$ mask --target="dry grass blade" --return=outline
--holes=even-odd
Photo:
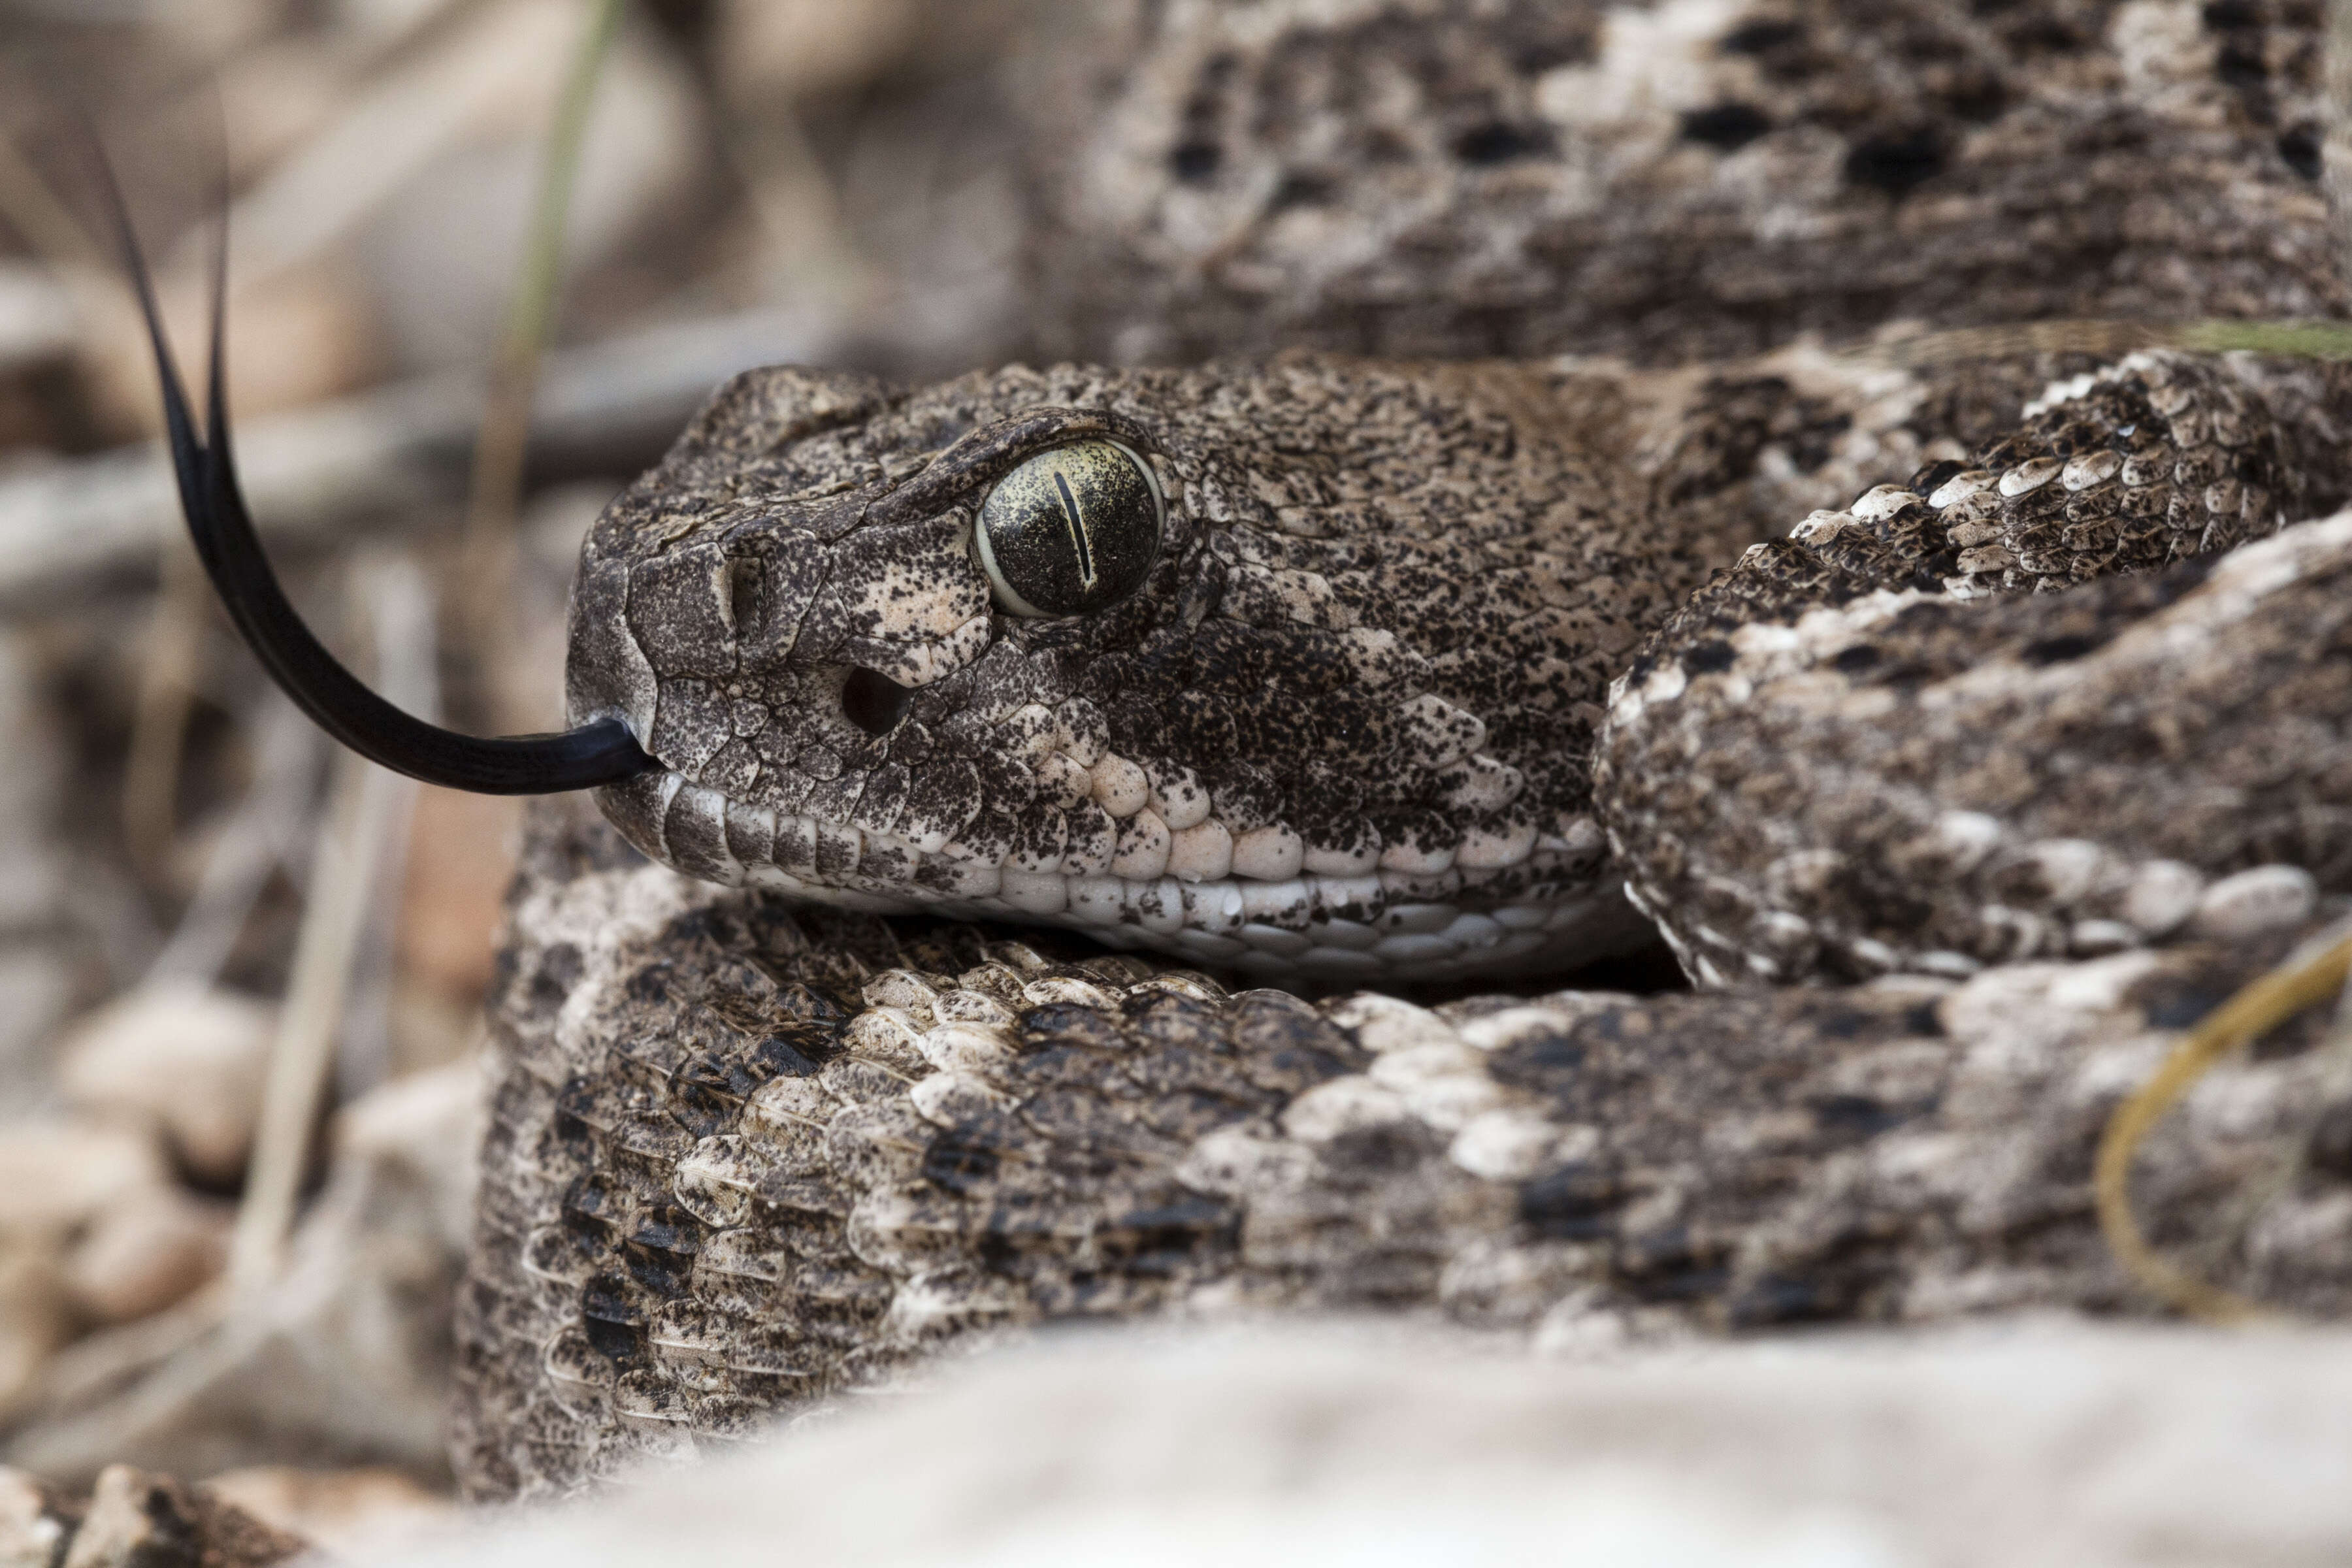
[[[380,62],[331,121],[263,174],[236,203],[228,226],[238,237],[241,292],[256,292],[288,272],[328,258],[349,242],[408,184],[426,174],[436,161],[465,142],[487,110],[518,91],[511,75],[516,54],[541,52],[555,35],[542,27],[539,8],[471,4],[457,6]]]
[[[143,641],[122,790],[122,816],[126,845],[135,863],[152,874],[161,874],[168,863],[175,832],[175,805],[193,693],[191,679],[202,653],[210,591],[191,548],[184,538],[167,536],[160,545],[161,581]]]
[[[2352,358],[2352,328],[2342,323],[2319,321],[2216,321],[2188,324],[2167,334],[2172,345],[2197,352],[2220,353],[2234,351],[2331,360]]]
[[[2267,354],[2331,360],[2352,358],[2352,327],[2338,322],[2221,320],[2161,324],[2089,319],[2076,319],[1952,329],[1898,338],[1840,351],[1853,359],[1920,369],[1980,360],[2062,353],[2093,354],[2109,360],[2152,348],[2199,353],[2252,352]]]
[[[540,360],[554,311],[568,213],[597,79],[618,24],[623,0],[593,0],[551,124],[521,264],[476,446],[466,534],[463,607],[472,647],[487,666],[495,665],[495,642],[503,625],[513,572],[513,527],[520,495]]]
[[[311,1133],[344,1016],[352,973],[373,909],[373,897],[403,805],[414,803],[415,784],[352,754],[343,753],[326,826],[312,866],[291,974],[271,1056],[253,1152],[231,1245],[228,1278],[239,1295],[269,1284],[278,1270],[311,1144]],[[378,679],[388,700],[412,711],[430,701],[432,693],[404,689],[417,661],[401,658],[399,647],[430,638],[430,593],[415,564],[404,563],[361,574],[360,587],[377,643]]]
[[[2095,1165],[2094,1186],[2102,1229],[2111,1250],[2128,1273],[2153,1294],[2191,1317],[2213,1322],[2241,1322],[2264,1314],[2261,1304],[2197,1278],[2159,1256],[2148,1246],[2131,1207],[2127,1179],[2135,1154],[2160,1119],[2221,1059],[2297,1015],[2343,994],[2352,967],[2352,935],[2340,929],[2306,946],[2273,971],[2244,987],[2197,1026],[2169,1054],[2154,1077],[2118,1106],[2103,1133]]]

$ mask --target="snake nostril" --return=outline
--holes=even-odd
[[[915,693],[877,672],[857,666],[850,670],[840,693],[844,715],[868,736],[880,736],[892,729],[905,713]]]

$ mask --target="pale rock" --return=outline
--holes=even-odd
[[[191,1172],[209,1184],[231,1186],[243,1170],[253,1139],[276,1022],[274,1007],[232,992],[189,983],[172,983],[134,990],[79,1022],[60,1048],[59,1081],[71,1101],[90,1110],[142,1118],[159,1129]]]
[[[664,1464],[588,1502],[543,1512],[484,1516],[468,1539],[373,1561],[450,1568],[619,1568],[649,1563],[854,1562],[868,1568],[1117,1563],[1124,1568],[1294,1568],[1297,1563],[1671,1564],[1675,1568],[2126,1568],[2344,1563],[2352,1552],[2352,1333],[2336,1328],[2222,1333],[2198,1328],[2017,1320],[1921,1334],[1852,1330],[1764,1342],[1649,1347],[1615,1331],[1616,1314],[1588,1311],[1597,1360],[1532,1360],[1516,1341],[1342,1321],[1072,1334],[933,1371],[916,1390],[694,1465]]]
[[[0,258],[0,374],[28,366],[56,361],[69,351],[75,340],[76,318],[71,297],[48,268],[26,259]]]
[[[153,1139],[140,1128],[79,1121],[41,1121],[0,1128],[0,1237],[55,1245],[103,1211],[142,1193],[165,1189],[172,1183],[168,1167]]]
[[[148,1316],[176,1303],[218,1275],[224,1262],[235,1212],[227,1204],[201,1198],[177,1188],[160,1187],[138,1192],[100,1212],[64,1258],[64,1282],[73,1302],[82,1312],[102,1323],[125,1322]]]
[[[447,1318],[470,1233],[475,1156],[481,1131],[480,1067],[471,1060],[389,1083],[346,1107],[331,1126],[328,1179],[297,1227],[280,1276],[240,1299],[205,1291],[171,1313],[93,1334],[67,1350],[8,1441],[7,1459],[44,1475],[77,1479],[117,1460],[194,1475],[259,1464],[394,1465],[426,1475],[442,1468],[452,1352]]]

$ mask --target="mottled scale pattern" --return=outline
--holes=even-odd
[[[1622,897],[1591,784],[1607,683],[1717,564],[1807,510],[1789,549],[1870,571],[1900,557],[1915,582],[1963,596],[2065,583],[2213,552],[2342,499],[2344,372],[2273,359],[2144,352],[2119,358],[1943,333],[1841,354],[1802,345],[1694,375],[1612,363],[1412,365],[1313,354],[1183,371],[1001,370],[910,393],[860,378],[782,368],[748,373],[717,394],[668,458],[607,510],[588,542],[572,605],[572,719],[621,715],[663,766],[599,796],[636,847],[691,875],[864,910],[1043,921],[1285,984],[1400,984],[1552,972],[1639,943],[1646,931]],[[1059,441],[1113,437],[1153,464],[1168,500],[1160,561],[1135,596],[1098,614],[1037,621],[995,608],[970,534],[989,483]],[[850,682],[879,680],[899,701],[877,725],[852,716]],[[1881,474],[1916,472],[1912,489],[1877,484],[1843,511],[1822,510]],[[1990,386],[2033,399],[2023,422],[1993,414]]]
[[[1557,1350],[1824,1320],[1914,1321],[2013,1307],[2139,1309],[2094,1228],[2087,1180],[2097,1129],[2183,1028],[2344,911],[2352,879],[2346,371],[2313,361],[2177,352],[2168,321],[2346,312],[2321,173],[2320,6],[2306,0],[1138,0],[1043,14],[1029,177],[1040,338],[1104,363],[987,371],[922,390],[794,368],[739,377],[591,534],[572,604],[572,717],[622,716],[661,765],[636,784],[536,811],[492,1016],[500,1068],[460,1335],[457,1472],[478,1497],[544,1496],[919,1376],[925,1358],[1062,1320],[1349,1307],[1435,1317]],[[2135,1195],[2157,1242],[2231,1287],[2313,1313],[2352,1308],[2352,1103],[2308,1019],[2200,1085],[2139,1164]],[[968,533],[986,487],[1040,449],[1104,437],[1142,453],[1170,500],[1160,563],[1134,598],[1099,615],[1034,622],[996,608]],[[1660,931],[1699,992],[1546,992],[1557,972]]]
[[[2302,524],[2219,558],[2205,552],[2343,499],[2345,451],[2326,396],[2302,428],[2263,414],[2266,366],[2138,355],[2114,372],[2055,389],[2058,401],[1968,468],[1945,462],[1757,548],[1678,613],[1618,681],[1595,780],[1631,897],[1659,923],[1695,976],[1710,984],[1858,980],[1896,969],[1964,975],[1989,963],[2111,951],[2221,921],[2262,887],[2290,900],[2352,887],[2352,514]],[[2294,373],[2301,394],[2346,373],[2316,366]]]
[[[1366,993],[1315,1005],[1119,956],[1070,960],[964,926],[913,927],[793,910],[768,895],[690,884],[640,860],[584,812],[559,804],[534,812],[529,883],[499,998],[501,1082],[477,1255],[459,1313],[468,1364],[456,1456],[476,1497],[546,1497],[647,1458],[707,1451],[835,1393],[903,1383],[919,1363],[1045,1322],[1307,1310],[1397,1311],[1513,1337],[1551,1352],[1829,1319],[1912,1322],[2001,1308],[2122,1309],[2133,1297],[2096,1235],[2088,1187],[2089,1154],[2106,1114],[2170,1038],[2341,902],[2165,951],[1994,967],[1965,982],[1910,976],[1843,990],[1648,997],[1580,992],[1424,1006]],[[2352,1307],[2352,1098],[2309,1024],[2203,1085],[2142,1163],[2140,1198],[2162,1245],[2205,1244],[2225,1280],[2306,1311]],[[2282,1170],[2292,1179],[2251,1230],[2233,1232],[2227,1195]]]
[[[862,909],[1052,921],[1294,983],[1432,979],[1558,967],[1641,938],[1607,872],[1589,772],[1607,679],[1706,572],[1794,507],[1825,503],[1891,458],[1909,465],[1951,445],[1926,424],[1981,364],[1972,359],[1916,371],[1798,351],[1746,363],[1702,384],[1619,366],[1404,366],[1318,356],[1185,372],[999,371],[909,393],[862,378],[783,369],[750,373],[719,393],[665,463],[616,501],[590,537],[573,604],[572,716],[623,715],[664,767],[601,797],[635,845],[690,874]],[[1013,463],[1060,440],[1111,434],[1157,466],[1170,506],[1160,565],[1134,599],[1097,616],[1030,622],[993,610],[968,538],[978,497]],[[905,705],[879,733],[856,724],[842,696],[852,676],[889,681]],[[2055,371],[2071,358],[2028,352],[1995,363]]]
[[[696,877],[762,885],[856,909],[1063,921],[1124,945],[1158,942],[1201,961],[1331,981],[1495,971],[1639,939],[1601,860],[1588,770],[1607,673],[1752,525],[1721,508],[1651,516],[1636,474],[1601,460],[1631,446],[1633,405],[1615,374],[1302,359],[1183,372],[1004,369],[914,392],[790,368],[749,373],[720,391],[664,461],[604,513],[586,545],[573,603],[569,698],[575,721],[618,713],[664,766],[600,795],[634,844]],[[997,610],[969,541],[987,486],[1030,455],[1095,435],[1118,439],[1155,466],[1169,505],[1159,564],[1134,597],[1094,616],[1029,621]],[[845,684],[878,676],[904,700],[885,728],[865,729],[846,712]]]
[[[1038,295],[1058,352],[1118,363],[1168,362],[1297,345],[1428,357],[1614,352],[1657,363],[1746,354],[1807,332],[1849,341],[1906,320],[1944,327],[2075,316],[2161,321],[2340,315],[2347,303],[2322,187],[2324,7],[2315,0],[2062,0],[1969,5],[1948,0],[1092,0],[1068,8],[1022,103],[1036,121]]]

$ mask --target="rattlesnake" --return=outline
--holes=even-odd
[[[2251,5],[1837,5],[1668,0],[1652,7],[1298,3],[1106,7],[1039,67],[1035,223],[1062,342],[1098,360],[1281,351],[1185,368],[1006,368],[909,393],[856,375],[778,368],[734,380],[590,534],[572,602],[569,739],[422,744],[315,683],[311,708],[380,761],[482,788],[593,784],[610,827],[567,802],[537,812],[493,1011],[501,1054],[474,1265],[461,1301],[460,1475],[481,1496],[569,1489],[646,1450],[689,1450],[1002,1328],[1060,1318],[1344,1305],[1429,1312],[1562,1346],[1698,1327],[2129,1300],[2085,1220],[2089,1131],[2164,1031],[2197,1016],[2352,892],[2352,711],[2345,369],[2314,361],[2185,353],[2120,327],[1987,331],[2019,316],[2342,313],[2319,163],[2318,18]],[[2352,1268],[2341,1091],[2299,1036],[2231,1082],[2221,1124],[2153,1154],[2156,1210],[2174,1233],[2288,1130],[2307,1155],[2229,1261],[2275,1296],[2336,1310]],[[1242,986],[1497,989],[1622,952],[1662,931],[1703,994],[1296,997]],[[182,429],[183,485],[203,531],[236,508],[225,465]],[[1126,952],[957,922],[1053,921]],[[216,574],[248,594],[258,557],[230,538]]]

